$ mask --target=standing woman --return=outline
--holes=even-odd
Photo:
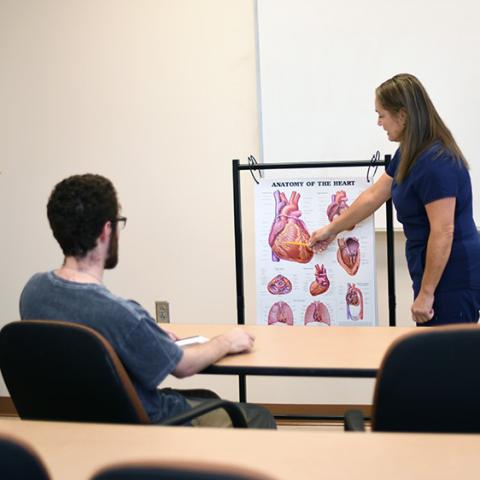
[[[471,182],[467,162],[449,130],[439,116],[426,91],[417,78],[409,74],[399,74],[381,84],[376,90],[375,108],[378,115],[378,125],[383,127],[390,141],[401,143],[386,171],[377,182],[361,194],[349,209],[331,223],[312,233],[309,246],[315,250],[324,250],[338,233],[351,227],[370,215],[392,196],[398,219],[403,225],[406,238],[406,255],[409,271],[413,282],[414,300],[411,308],[412,318],[418,325],[429,326],[478,321],[480,305],[480,239],[473,219]]]

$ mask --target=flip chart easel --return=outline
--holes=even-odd
[[[372,167],[383,166],[387,167],[391,159],[391,155],[385,155],[384,160],[373,163],[371,160],[359,161],[308,162],[284,163],[241,164],[239,159],[232,160],[234,215],[235,247],[236,279],[237,305],[237,322],[240,326],[245,324],[244,272],[243,261],[243,243],[241,209],[241,194],[240,171],[247,171],[280,170],[294,169]],[[389,326],[396,326],[395,310],[396,308],[395,291],[394,241],[393,216],[393,209],[391,199],[386,202],[387,263],[388,283],[389,317]],[[241,402],[246,402],[246,379],[244,374],[239,374],[239,397]]]

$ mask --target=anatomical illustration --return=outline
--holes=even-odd
[[[255,262],[249,261],[248,266],[255,264],[255,302],[250,304],[255,310],[256,321],[260,324],[272,326],[313,329],[334,326],[360,327],[377,325],[377,305],[375,263],[375,224],[373,216],[357,221],[354,230],[343,232],[313,250],[309,248],[310,236],[315,229],[332,225],[350,215],[355,207],[355,201],[369,185],[365,176],[350,176],[348,171],[336,177],[325,174],[317,178],[292,176],[279,177],[269,174],[255,185],[255,236],[249,240],[255,247]]]
[[[327,272],[325,267],[322,263],[321,268],[317,263],[315,266],[315,279],[310,285],[310,291],[311,295],[316,296],[325,293],[328,289],[330,285],[330,282],[327,276]]]
[[[309,240],[310,236],[304,223],[300,218],[302,214],[298,205],[300,197],[299,193],[293,191],[288,202],[284,193],[277,190],[274,192],[275,204],[275,218],[270,231],[269,238],[269,244],[272,250],[272,260],[276,262],[283,260],[301,263],[307,263],[312,259],[314,252],[306,246]]]
[[[292,285],[289,279],[283,275],[279,274],[272,279],[268,284],[267,289],[271,294],[276,295],[281,295],[290,293],[292,289]]]
[[[348,283],[348,290],[346,296],[347,318],[355,321],[359,320],[363,320],[363,296],[361,290],[353,284]]]
[[[322,323],[330,326],[331,323],[329,311],[328,310],[324,303],[317,301],[310,303],[305,312],[304,319],[304,324],[306,325],[313,322]]]
[[[336,194],[332,194],[331,198],[331,202],[327,209],[327,215],[331,223],[334,219],[334,218],[342,214],[345,210],[349,208],[347,201],[348,199],[345,191],[337,191]],[[352,230],[354,226],[349,229]]]
[[[268,325],[276,324],[277,323],[292,326],[294,323],[293,313],[291,307],[285,302],[281,301],[273,304],[269,311],[268,316]]]
[[[337,259],[339,263],[344,269],[348,274],[352,276],[356,274],[359,268],[360,264],[360,247],[359,240],[355,237],[349,237],[345,238],[341,238],[337,239],[338,246],[337,255]]]

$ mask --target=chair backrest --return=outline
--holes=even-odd
[[[39,457],[33,449],[22,441],[8,435],[0,434],[0,478],[3,480],[19,480],[23,479],[36,480],[49,480],[50,477],[45,466]]]
[[[178,480],[273,480],[271,477],[253,470],[237,466],[205,462],[191,462],[154,461],[140,463],[120,464],[104,468],[94,475],[90,480],[169,480],[173,479]]]
[[[34,419],[118,423],[151,423],[144,409],[129,377],[117,355],[104,337],[89,327],[68,322],[36,320],[14,322],[6,325],[0,332],[0,369],[19,416],[24,419]]]
[[[480,418],[478,411],[480,404],[480,327],[476,325],[462,325],[427,329],[399,338],[386,353],[377,378],[372,416],[372,430],[381,431],[480,433]]]

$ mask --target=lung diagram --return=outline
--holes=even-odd
[[[277,324],[284,324],[290,326],[294,325],[294,319],[293,312],[290,306],[285,302],[281,301],[273,304],[269,311],[268,316],[268,325]]]
[[[305,312],[304,319],[304,325],[311,324],[324,324],[330,326],[331,322],[330,315],[328,309],[324,303],[317,301],[310,303]]]
[[[276,262],[283,260],[301,263],[307,263],[313,258],[313,251],[305,245],[299,245],[295,243],[308,243],[310,236],[308,231],[304,223],[300,218],[302,214],[298,206],[300,194],[296,192],[292,192],[288,201],[283,192],[274,191],[275,205],[275,218],[270,231],[269,238],[269,244],[272,250],[272,260]],[[296,242],[293,244],[287,242]]]

